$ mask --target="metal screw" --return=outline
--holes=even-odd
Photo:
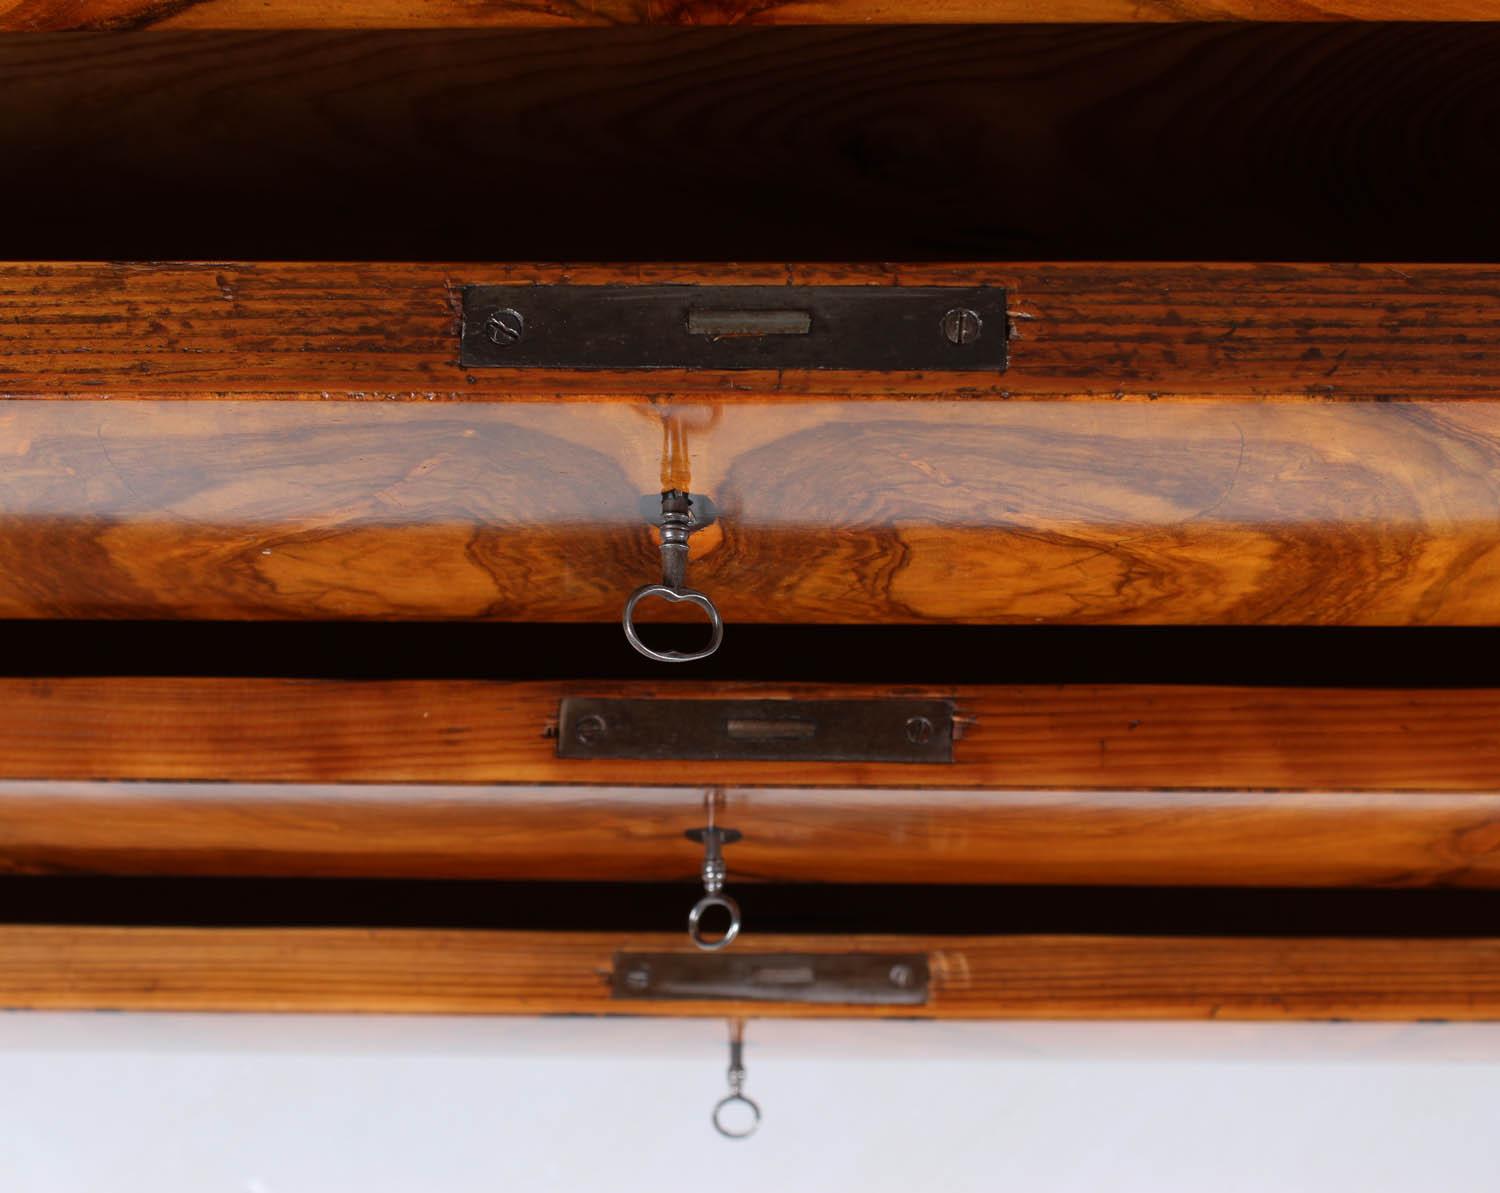
[[[966,345],[978,341],[982,328],[982,319],[976,311],[966,308],[954,308],[945,313],[942,322],[943,335],[951,343],[957,345]]]
[[[607,725],[603,717],[596,715],[589,715],[580,719],[575,726],[575,735],[578,741],[585,744],[592,743],[607,734]]]
[[[649,986],[651,977],[649,966],[642,965],[628,971],[625,977],[625,983],[631,990],[644,990]]]
[[[904,989],[911,987],[916,976],[912,966],[903,963],[899,963],[892,966],[889,972],[889,978],[892,984],[899,988]]]
[[[506,308],[493,313],[485,324],[485,333],[492,343],[500,347],[510,347],[523,338],[526,323],[520,312],[512,308]]]
[[[909,742],[920,745],[930,741],[933,733],[933,726],[930,720],[924,717],[918,716],[908,719],[905,725],[906,736]]]

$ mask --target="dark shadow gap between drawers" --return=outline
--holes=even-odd
[[[1500,628],[1210,627],[1041,627],[733,625],[710,660],[665,668],[632,652],[617,624],[0,621],[0,676],[197,676],[359,679],[634,680],[704,680],[880,684],[1133,683],[1387,687],[1500,687]],[[696,626],[659,626],[662,643],[688,647],[702,635]]]
[[[6,164],[0,258],[709,261],[1046,259],[1492,261],[1499,259],[1500,24],[1216,24],[1161,25],[233,33],[23,35],[0,39],[0,160]]]
[[[1195,935],[1304,937],[1333,936],[1449,938],[1493,936],[1500,917],[1500,892],[1440,890],[1314,890],[1203,888],[741,884],[735,890],[745,911],[746,933],[819,933]],[[219,926],[466,928],[545,931],[673,931],[702,891],[689,884],[176,878],[0,877],[0,923]]]

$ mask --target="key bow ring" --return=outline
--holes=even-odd
[[[689,536],[712,519],[696,519],[694,512],[694,499],[687,493],[670,489],[662,494],[660,519],[662,574],[661,583],[644,585],[632,593],[624,606],[622,622],[626,638],[635,651],[658,662],[689,662],[706,658],[717,651],[723,639],[723,621],[715,605],[706,594],[685,586]],[[656,650],[642,641],[635,624],[636,607],[647,598],[657,598],[672,604],[685,603],[701,609],[708,617],[711,636],[706,646],[696,651]]]

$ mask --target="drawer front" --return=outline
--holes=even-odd
[[[731,883],[1069,883],[1280,886],[1500,886],[1500,743],[1500,692],[1107,686],[927,688],[922,697],[952,701],[958,734],[949,763],[568,758],[558,744],[560,702],[571,697],[715,700],[913,699],[913,690],[709,685],[162,679],[0,680],[0,872],[686,881],[695,877],[703,850],[684,834],[703,825],[711,799],[720,824],[742,835],[725,849]]]
[[[1500,271],[1459,268],[1081,266],[804,269],[799,282],[995,285],[1007,294],[1011,358],[1007,369],[956,373],[589,371],[460,367],[457,309],[461,281],[766,281],[765,271],[583,270],[320,266],[172,267],[10,266],[0,270],[0,367],[0,617],[615,620],[627,595],[657,572],[653,503],[673,487],[709,498],[718,520],[691,537],[691,578],[733,623],[1500,624]]]

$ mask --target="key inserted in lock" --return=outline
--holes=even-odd
[[[688,932],[693,944],[704,951],[715,951],[726,947],[736,939],[741,927],[741,913],[737,901],[722,891],[728,871],[722,848],[741,839],[742,834],[737,830],[717,827],[714,822],[714,806],[711,798],[708,805],[710,823],[705,827],[686,831],[687,838],[705,846],[701,873],[705,894],[691,909],[688,920]],[[724,910],[728,916],[728,925],[722,937],[713,940],[704,935],[702,917],[715,908]]]
[[[687,662],[707,658],[718,649],[723,637],[723,623],[716,606],[706,594],[685,586],[689,536],[703,524],[695,518],[695,501],[690,494],[673,489],[662,493],[659,527],[662,576],[661,583],[646,585],[633,592],[626,602],[622,616],[625,635],[631,646],[644,656],[661,662]],[[648,598],[657,598],[672,603],[686,603],[702,609],[709,618],[710,640],[704,648],[694,652],[660,651],[646,645],[639,636],[635,622],[635,613],[639,603]]]

